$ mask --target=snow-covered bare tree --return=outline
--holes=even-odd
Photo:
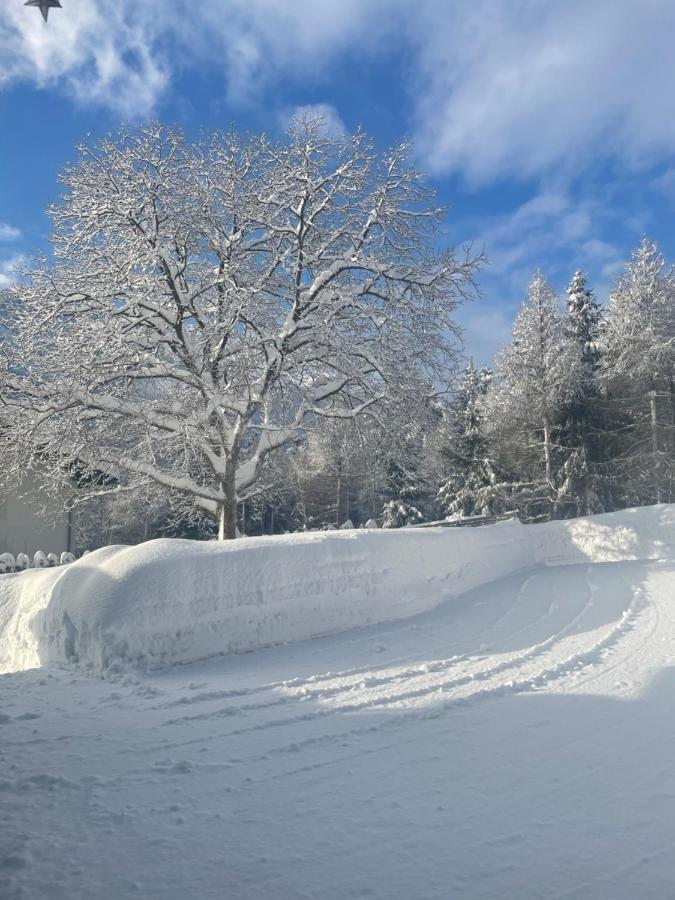
[[[306,514],[305,525],[311,528],[331,524],[338,526],[352,517],[357,521],[365,521],[355,508],[355,502],[368,477],[368,465],[375,461],[368,454],[369,447],[367,440],[370,423],[363,415],[360,422],[349,419],[323,419],[316,422],[303,447],[295,456],[299,476],[297,480]]]
[[[236,535],[236,502],[252,492],[268,454],[296,439],[308,418],[319,416],[354,418],[391,392],[403,395],[411,382],[438,386],[455,360],[453,311],[459,301],[474,294],[474,276],[481,256],[437,250],[436,235],[444,217],[419,172],[410,164],[407,144],[379,155],[365,135],[329,136],[320,120],[296,122],[284,142],[221,133],[189,145],[180,132],[155,124],[79,147],[79,159],[63,173],[64,197],[51,209],[53,260],[42,260],[11,293],[17,311],[4,400],[12,409],[13,434],[6,446],[18,466],[38,454],[44,459],[78,460],[78,465],[155,483],[184,496],[218,520],[221,539]]]

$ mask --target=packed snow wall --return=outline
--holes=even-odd
[[[397,531],[350,531],[245,539],[223,544],[164,539],[136,546],[103,548],[62,569],[32,571],[0,577],[0,672],[22,670],[52,663],[78,663],[100,671],[121,664],[152,668],[318,636],[418,614],[469,590],[539,564],[560,564],[623,559],[675,558],[675,506],[659,506],[589,518],[528,527],[512,521],[479,528],[402,529]]]

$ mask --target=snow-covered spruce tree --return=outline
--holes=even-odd
[[[576,270],[567,291],[567,316],[565,324],[566,337],[577,357],[576,384],[561,414],[561,438],[562,449],[561,483],[558,494],[558,505],[563,514],[583,515],[601,512],[606,504],[605,480],[600,469],[606,469],[605,444],[603,437],[606,432],[606,423],[599,398],[597,377],[600,364],[600,309],[588,284],[586,274]]]
[[[413,427],[404,427],[395,443],[387,448],[380,460],[384,468],[386,495],[391,498],[384,503],[381,511],[382,527],[395,528],[424,521],[425,517],[421,509],[425,489],[420,476],[421,449],[419,432]]]
[[[382,527],[388,529],[404,527],[421,523],[425,521],[424,515],[414,506],[408,503],[403,499],[397,499],[386,502],[382,511]]]
[[[497,512],[496,506],[501,506],[500,499],[494,495],[493,489],[502,479],[497,465],[490,457],[489,445],[484,429],[484,400],[493,381],[493,372],[487,367],[475,368],[472,359],[465,371],[461,384],[451,404],[449,415],[449,434],[445,450],[446,464],[443,481],[438,493],[438,502],[447,516],[467,516]]]
[[[451,314],[460,300],[474,293],[473,278],[481,257],[435,252],[435,232],[444,218],[403,144],[380,156],[365,135],[328,136],[321,120],[295,122],[285,142],[222,133],[191,146],[179,132],[155,124],[79,148],[79,159],[62,174],[65,195],[52,209],[54,262],[43,260],[12,293],[19,309],[4,402],[12,407],[13,435],[6,447],[19,467],[36,454],[156,483],[182,495],[218,520],[221,539],[236,535],[236,503],[253,489],[269,453],[297,439],[308,418],[325,415],[353,419],[391,392],[404,396],[411,380],[438,383],[455,359]]]
[[[384,527],[398,527],[438,517],[437,491],[442,469],[443,440],[445,404],[439,397],[422,401],[413,397],[411,402],[388,402],[384,408],[378,432],[380,441],[374,462],[381,473],[384,503],[380,514]],[[421,389],[416,393],[421,397]]]
[[[599,334],[600,330],[600,309],[592,291],[588,286],[587,275],[578,269],[574,274],[566,291],[568,317],[566,330],[570,338],[579,348],[582,369],[579,374],[580,380],[584,382],[584,392],[594,391],[594,376],[599,366],[600,354]]]
[[[566,339],[558,298],[542,275],[538,272],[530,283],[527,300],[518,313],[514,324],[512,344],[498,354],[496,361],[497,383],[487,402],[490,433],[502,445],[502,453],[510,464],[503,467],[519,473],[526,508],[521,511],[528,517],[552,514],[558,486],[557,458],[558,436],[561,411],[573,395],[578,381],[578,355]],[[509,494],[517,493],[517,487],[509,484]]]
[[[615,427],[613,450],[617,460],[617,478],[623,486],[625,504],[651,503],[674,499],[675,453],[675,277],[655,244],[644,238],[611,293],[604,318],[601,342],[603,353],[601,375]]]

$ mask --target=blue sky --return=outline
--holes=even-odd
[[[675,3],[670,0],[403,0],[121,0],[62,0],[63,9],[51,11],[48,25],[20,0],[2,0],[0,15],[0,284],[6,283],[11,265],[48,245],[49,224],[43,209],[58,196],[57,173],[73,155],[74,144],[90,132],[96,138],[123,121],[142,121],[155,116],[195,134],[201,129],[235,127],[281,133],[290,115],[300,107],[316,107],[351,130],[360,124],[384,147],[409,134],[414,139],[418,159],[450,210],[447,229],[451,242],[485,244],[490,262],[480,279],[484,298],[461,311],[468,351],[483,363],[508,339],[512,317],[537,266],[562,290],[575,267],[585,268],[600,298],[604,299],[623,262],[645,233],[657,240],[668,258],[675,258],[672,223],[675,203]]]

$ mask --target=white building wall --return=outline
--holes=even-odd
[[[25,553],[32,557],[37,550],[59,554],[69,549],[69,536],[68,515],[62,504],[53,499],[34,494],[35,499],[31,498],[29,488],[24,484],[20,490],[15,490],[8,486],[0,485],[0,552]]]

